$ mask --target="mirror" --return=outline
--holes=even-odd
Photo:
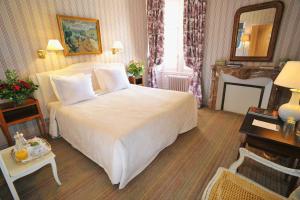
[[[283,10],[283,6],[282,2],[278,1],[269,2],[260,4],[243,7],[237,10],[235,16],[231,48],[231,52],[230,61],[271,61],[273,56],[275,46],[279,28]]]

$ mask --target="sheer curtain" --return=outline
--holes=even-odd
[[[165,37],[164,44],[164,61],[160,71],[167,72],[188,73],[192,73],[192,69],[185,66],[184,58],[183,43],[183,22],[184,4],[184,0],[165,0],[164,28],[164,39]]]
[[[152,55],[159,55],[151,58],[150,61],[150,66],[149,71],[150,77],[149,82],[152,87],[156,87],[156,73],[157,73],[161,82],[160,87],[165,88],[164,86],[170,74],[183,75],[190,79],[189,91],[193,93],[198,102],[198,106],[200,107],[202,103],[202,93],[201,89],[204,45],[204,35],[206,11],[206,0],[147,0],[152,3],[148,9],[149,14],[148,15],[148,31],[155,30],[150,38],[157,39],[149,42],[150,55],[153,49]],[[158,66],[157,72],[153,73],[154,68],[153,66]],[[154,25],[154,29],[149,28],[149,21],[151,22],[150,25]],[[155,15],[150,15],[153,10]]]

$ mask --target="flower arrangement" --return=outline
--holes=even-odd
[[[143,75],[144,71],[144,64],[140,62],[132,60],[132,61],[129,62],[127,70],[129,74],[130,73],[133,76],[137,78],[138,78]]]
[[[0,80],[0,99],[5,99],[13,102],[17,104],[22,104],[24,100],[30,97],[32,97],[34,91],[37,90],[38,86],[31,81],[33,80],[28,79],[24,80],[20,80],[15,70],[6,70],[5,72],[6,80]]]

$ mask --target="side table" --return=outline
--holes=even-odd
[[[52,168],[52,171],[54,178],[58,185],[62,185],[58,177],[57,170],[57,168],[55,160],[55,156],[52,151],[49,153],[37,159],[31,161],[27,163],[16,163],[13,159],[11,155],[11,152],[14,147],[10,147],[1,151],[0,152],[0,167],[10,190],[14,199],[19,200],[19,197],[13,183],[16,180],[32,173],[36,171],[42,167],[48,164],[50,164]]]
[[[7,141],[9,146],[13,145],[13,140],[9,132],[9,126],[33,120],[37,120],[37,121],[41,134],[46,134],[46,128],[43,116],[39,106],[38,100],[33,98],[31,99],[27,99],[23,104],[16,106],[14,106],[11,102],[0,104],[0,125],[4,135],[5,135]]]
[[[130,83],[130,84],[141,85],[139,86],[144,86],[143,81],[143,76],[139,77],[140,78],[137,78],[133,76],[129,76],[128,79]]]
[[[242,145],[243,147],[247,144],[253,147],[275,154],[296,159],[300,159],[300,141],[296,138],[295,134],[286,136],[284,134],[282,131],[283,122],[278,119],[271,119],[259,116],[254,115],[247,113],[242,124],[240,128],[240,133],[246,134],[245,140]],[[279,125],[281,127],[279,131],[275,131],[267,129],[252,125],[254,119],[262,121]]]
[[[242,124],[240,128],[240,133],[245,134],[245,139],[241,146],[244,147],[247,145],[273,154],[289,158],[291,158],[295,161],[300,160],[300,140],[296,138],[295,134],[286,136],[282,131],[283,122],[279,119],[271,119],[247,113]],[[262,121],[279,125],[281,127],[279,131],[275,131],[267,129],[252,125],[254,119]],[[293,177],[289,185],[288,194],[292,191],[297,181],[296,177]]]

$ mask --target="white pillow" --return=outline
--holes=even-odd
[[[49,76],[51,87],[52,85],[52,90],[58,101],[59,100],[60,102],[60,97],[57,90],[56,86],[53,80],[53,79],[57,79],[66,77],[68,76],[63,75],[65,76],[61,75],[51,75]],[[77,73],[76,75],[78,75]]]
[[[51,83],[53,87],[54,93],[55,93],[62,104],[67,105],[73,104],[82,101],[93,98],[96,96],[92,85],[91,75],[89,74],[74,74],[76,75],[66,76],[54,75],[50,77]]]
[[[101,89],[108,92],[115,91],[128,88],[130,85],[128,78],[126,74],[125,69],[114,67],[110,68],[95,68],[94,71],[99,84]]]

